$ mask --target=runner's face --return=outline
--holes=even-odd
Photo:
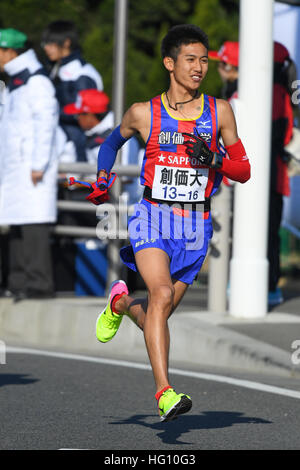
[[[168,71],[172,71],[176,81],[185,87],[192,90],[197,90],[207,73],[208,67],[208,52],[205,46],[201,43],[195,43],[187,45],[182,45],[178,54],[176,62],[173,61],[173,69]]]

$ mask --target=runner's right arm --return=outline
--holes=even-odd
[[[123,118],[120,126],[116,127],[103,143],[100,148],[98,156],[98,160],[97,179],[101,176],[107,177],[115,162],[118,150],[123,146],[125,142],[135,134],[139,132],[145,141],[147,137],[147,129],[149,135],[150,125],[150,107],[149,103],[135,103],[128,109]]]

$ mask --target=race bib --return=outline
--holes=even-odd
[[[199,168],[173,167],[161,165],[155,165],[155,171],[152,189],[152,198],[177,202],[203,202],[205,199],[205,190],[207,185],[209,168]]]

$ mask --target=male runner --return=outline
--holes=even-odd
[[[197,275],[203,263],[212,233],[212,225],[210,211],[210,198],[216,191],[224,175],[243,183],[250,178],[250,166],[243,146],[237,134],[235,119],[230,106],[226,101],[201,94],[199,88],[207,73],[208,65],[208,38],[201,29],[193,25],[179,25],[172,28],[162,41],[162,51],[163,63],[170,76],[170,87],[167,91],[147,102],[133,104],[125,114],[120,126],[116,128],[102,145],[98,157],[98,179],[94,186],[94,191],[89,198],[97,205],[106,199],[109,174],[115,160],[118,149],[132,136],[139,132],[146,145],[140,180],[145,187],[144,196],[136,213],[129,222],[130,246],[121,249],[121,257],[128,267],[139,271],[146,285],[148,293],[147,298],[138,300],[131,297],[124,281],[116,281],[111,288],[107,307],[97,319],[96,332],[99,341],[107,342],[116,334],[124,314],[128,315],[143,331],[156,385],[156,396],[161,420],[168,421],[189,410],[192,405],[191,397],[183,393],[177,394],[171,386],[168,378],[169,336],[168,319]],[[202,241],[193,248],[186,246],[189,239],[184,230],[186,226],[199,236]],[[154,229],[155,236],[145,237],[142,230],[139,236],[135,229],[137,221]],[[166,237],[161,228],[161,214],[163,220],[168,215],[170,222],[170,234]],[[218,144],[220,135],[227,151],[221,150]],[[176,208],[171,207],[176,202]]]

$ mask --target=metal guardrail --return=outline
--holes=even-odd
[[[74,201],[62,200],[58,200],[57,203],[57,208],[60,210],[75,212],[88,212],[95,213],[96,211],[95,207],[90,204],[90,203],[86,202]]]
[[[99,238],[96,228],[91,227],[64,225],[59,225],[59,224],[53,227],[53,234],[60,236]],[[97,169],[96,165],[83,162],[81,163],[60,163],[58,170],[60,174],[89,175],[96,175]],[[78,212],[95,213],[95,226],[97,221],[96,217],[97,207],[93,206],[91,203],[82,201],[62,200],[57,200],[57,206],[58,210],[72,212]],[[118,176],[138,177],[141,169],[139,165],[115,165],[113,171],[117,173]],[[122,212],[127,213],[128,207],[123,207],[116,204],[114,209],[118,212]],[[120,232],[120,239],[126,239],[127,237],[124,230]],[[101,210],[107,210],[109,213],[109,205],[107,208],[103,205]],[[106,236],[110,237],[110,232],[106,232]],[[111,232],[112,237],[116,234]]]
[[[96,175],[97,171],[97,166],[89,163],[81,162],[76,163],[59,163],[59,173],[76,174],[84,174],[88,175],[92,174]],[[112,170],[112,171],[117,173],[117,175],[122,176],[139,176],[141,169],[140,165],[115,165]]]
[[[58,209],[67,211],[78,212],[89,212],[96,213],[98,209],[89,202],[73,201],[63,200],[58,200],[57,205]],[[116,206],[117,210],[121,213],[126,213],[132,210],[134,206],[118,205],[120,206]],[[109,212],[113,207],[109,204],[101,204],[101,212]]]
[[[53,232],[55,235],[62,236],[78,237],[91,238],[97,238],[97,236],[95,228],[91,227],[79,227],[68,225],[59,225],[59,224],[54,227]]]

